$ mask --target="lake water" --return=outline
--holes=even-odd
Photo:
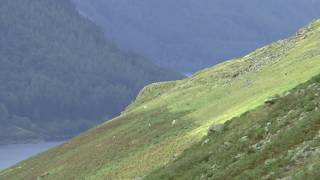
[[[43,142],[45,143],[31,144],[24,144],[4,145],[0,145],[0,170],[2,170],[14,165],[19,162],[37,154],[45,151],[51,148],[63,143],[64,142]]]

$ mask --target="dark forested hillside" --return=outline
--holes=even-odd
[[[105,40],[104,35],[96,25],[79,15],[73,4],[66,0],[1,0],[0,7],[0,123],[0,144],[28,139],[42,138],[49,139],[65,137],[74,135],[102,121],[117,115],[135,96],[143,86],[152,82],[181,78],[178,74],[159,68],[146,61],[143,57],[130,53],[121,52],[113,45]]]
[[[320,0],[267,0],[263,1],[255,0],[248,0],[244,1],[234,0],[145,0],[121,0],[117,1],[105,0],[73,0],[78,6],[82,14],[94,20],[104,27],[107,37],[113,39],[119,45],[134,51],[142,53],[151,58],[159,64],[168,67],[174,68],[182,72],[188,72],[198,70],[228,59],[243,55],[263,45],[282,38],[286,38],[313,19],[320,16]]]

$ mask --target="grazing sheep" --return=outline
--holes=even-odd
[[[172,122],[172,126],[175,126],[176,122],[176,120],[173,120]]]

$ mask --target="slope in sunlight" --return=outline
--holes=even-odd
[[[198,142],[205,136],[209,127],[213,124],[222,123],[247,111],[263,104],[266,99],[276,94],[282,94],[320,73],[320,21],[316,21],[304,28],[291,38],[271,44],[244,57],[230,61],[202,71],[187,79],[178,81],[154,84],[146,87],[139,95],[136,101],[132,104],[118,117],[113,120],[103,124],[54,149],[22,162],[11,168],[0,172],[0,179],[33,179],[39,177],[47,179],[130,179],[143,177],[154,170],[166,165],[186,149]]]
[[[203,141],[196,144],[189,148],[179,157],[174,161],[163,168],[151,173],[145,180],[171,179],[177,180],[198,179],[215,180],[238,179],[260,179],[264,180],[273,179],[306,179],[315,180],[320,178],[320,94],[320,75],[317,75],[315,78],[287,93],[282,97],[275,97],[266,101],[265,105],[257,108],[231,120],[222,125],[216,125],[210,128],[209,135],[203,138]]]

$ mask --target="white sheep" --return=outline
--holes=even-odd
[[[175,126],[176,122],[176,120],[173,120],[172,122],[172,126]]]

